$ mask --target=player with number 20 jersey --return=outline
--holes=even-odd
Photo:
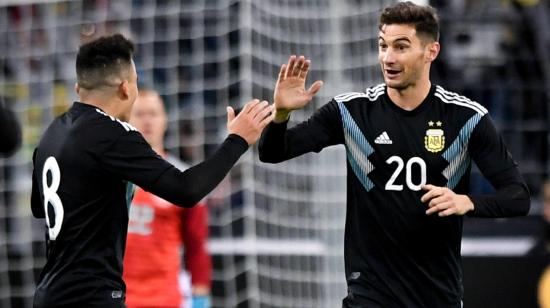
[[[397,307],[459,307],[462,296],[462,279],[460,253],[463,216],[442,217],[426,215],[427,206],[421,202],[422,186],[428,184],[447,187],[458,193],[467,193],[472,158],[496,188],[510,187],[509,194],[517,189],[520,199],[525,188],[516,166],[483,106],[434,84],[421,105],[412,111],[401,109],[393,103],[386,93],[387,85],[381,84],[365,91],[341,94],[317,111],[309,120],[287,130],[287,122],[268,126],[260,142],[260,156],[263,161],[278,162],[312,151],[317,152],[330,145],[344,144],[347,152],[347,205],[345,240],[346,275],[350,291],[359,296],[363,295],[384,303],[394,302]],[[524,201],[497,197],[469,195],[475,204],[475,210],[467,215],[490,217],[512,216],[525,214]]]

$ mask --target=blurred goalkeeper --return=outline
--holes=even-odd
[[[461,307],[463,295],[461,260],[461,244],[463,215],[479,217],[507,217],[527,214],[530,204],[528,189],[505,145],[496,130],[485,108],[479,104],[431,83],[429,76],[430,67],[440,51],[438,18],[434,9],[427,6],[418,6],[410,2],[401,2],[385,8],[381,14],[379,28],[379,59],[385,83],[369,88],[364,92],[354,92],[337,95],[309,119],[287,130],[290,113],[305,106],[320,89],[322,82],[317,81],[307,91],[304,86],[310,63],[303,57],[290,57],[289,62],[281,67],[274,95],[276,114],[274,122],[267,127],[260,140],[259,151],[261,161],[276,163],[310,152],[318,152],[329,145],[344,144],[347,152],[347,202],[345,244],[345,268],[349,294],[343,301],[343,307],[408,307]],[[496,189],[493,195],[468,195],[471,158]]]
[[[133,59],[133,44],[118,33],[94,40],[81,46],[76,58],[77,83],[75,87],[81,101],[74,103],[68,112],[55,119],[43,135],[33,156],[34,165],[31,204],[33,216],[46,219],[47,261],[40,275],[34,298],[34,307],[124,307],[125,285],[122,278],[122,267],[128,224],[128,208],[133,192],[133,183],[178,206],[190,207],[196,204],[220,182],[243,153],[256,141],[264,127],[272,120],[271,109],[266,103],[255,100],[248,102],[238,116],[228,107],[228,136],[215,153],[205,161],[182,172],[157,154],[137,130],[126,122],[129,118],[132,106],[138,94],[136,69]]]
[[[211,259],[206,247],[208,232],[207,218],[208,214],[206,204],[200,203],[192,208],[186,209],[174,206],[167,201],[137,187],[130,211],[128,234],[124,259],[124,270],[123,277],[127,287],[127,296],[126,303],[128,308],[141,307],[182,307],[184,301],[178,279],[181,269],[181,250],[183,245],[185,268],[191,277],[192,293],[191,305],[185,300],[186,307],[201,308],[208,308],[211,279]],[[165,151],[163,142],[167,124],[167,117],[161,97],[153,90],[141,90],[132,109],[130,123],[139,130],[155,152],[182,170],[188,168],[176,158]]]

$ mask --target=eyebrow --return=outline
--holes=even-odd
[[[402,41],[409,43],[411,43],[411,40],[409,38],[405,37],[401,38],[399,38],[393,41],[393,43],[399,42]],[[379,36],[379,40],[381,40],[385,42],[385,39],[381,36]]]

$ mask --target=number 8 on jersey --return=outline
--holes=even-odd
[[[55,241],[60,231],[63,219],[64,213],[62,202],[57,193],[60,182],[60,171],[59,166],[55,157],[51,156],[45,160],[42,176],[42,183],[44,199],[44,207],[46,219],[46,223],[48,227],[48,233],[50,240]],[[55,214],[54,219],[53,228],[50,220],[48,208],[48,202],[52,205]],[[50,170],[51,178],[51,185],[48,186],[48,179],[47,174]]]

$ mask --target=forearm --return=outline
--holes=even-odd
[[[497,175],[490,180],[496,188],[495,194],[487,195],[468,195],[474,204],[474,210],[468,213],[469,216],[478,217],[504,217],[523,216],[528,213],[530,206],[530,195],[527,187],[516,168],[512,168]]]
[[[259,156],[260,161],[264,162],[273,163],[278,163],[283,161],[287,159],[287,142],[286,138],[288,121],[278,123],[272,123],[267,126],[264,130],[261,136],[258,144]]]
[[[248,149],[248,145],[246,141],[237,135],[229,135],[217,151],[210,157],[201,163],[194,166],[182,172],[175,168],[171,168],[162,174],[159,178],[148,190],[157,195],[179,206],[186,207],[191,207],[195,205],[219,184],[238,160],[243,153]]]

